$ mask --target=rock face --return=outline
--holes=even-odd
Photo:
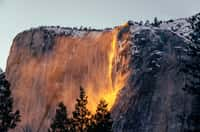
[[[127,33],[129,26],[127,25],[121,30],[122,27],[117,27],[112,30],[106,30],[102,31],[96,30],[80,30],[68,28],[50,27],[44,27],[32,29],[18,34],[14,40],[9,57],[6,72],[7,77],[11,84],[15,101],[15,106],[19,109],[23,116],[22,117],[21,127],[25,129],[31,129],[33,132],[38,130],[45,131],[49,127],[49,123],[55,111],[56,105],[62,100],[68,108],[68,112],[71,113],[74,108],[75,101],[78,96],[80,86],[84,87],[88,95],[88,107],[91,112],[94,113],[97,105],[103,97],[109,104],[109,108],[111,108],[114,102],[118,92],[123,86],[128,71],[126,67],[127,61],[119,61],[117,43],[117,41],[126,41],[127,37]],[[119,30],[122,33],[118,34]],[[123,55],[120,56],[122,59]]]
[[[125,88],[123,88],[119,96],[116,104],[113,108],[113,115],[115,120],[114,127],[114,131],[119,132],[123,131],[128,132],[182,132],[185,126],[185,124],[181,121],[181,117],[190,113],[192,98],[183,91],[182,88],[184,84],[184,75],[179,73],[178,73],[181,63],[181,59],[186,59],[184,55],[185,53],[184,48],[187,43],[181,38],[174,33],[164,30],[157,29],[153,30],[147,29],[143,29],[133,33],[133,41],[138,51],[132,58],[131,62],[131,66],[134,70]]]
[[[184,83],[184,75],[178,72],[184,59],[188,59],[185,55],[186,53],[185,46],[191,43],[185,35],[191,31],[189,23],[185,20],[182,25],[180,24],[179,28],[184,30],[184,35],[182,35],[180,30],[169,30],[169,26],[174,27],[175,22],[162,23],[161,27],[144,26],[130,22],[124,26],[117,27],[112,29],[102,30],[81,30],[68,28],[52,27],[42,27],[29,30],[18,34],[14,40],[7,63],[6,75],[11,84],[15,101],[15,106],[22,114],[22,122],[16,131],[28,130],[37,131],[37,130],[44,131],[48,128],[49,122],[55,111],[55,106],[59,101],[63,101],[68,106],[70,113],[73,109],[75,100],[78,95],[80,85],[84,86],[89,97],[89,108],[92,112],[100,98],[105,98],[110,104],[112,115],[114,120],[113,129],[116,132],[182,132],[187,126],[185,121],[181,119],[191,112],[191,103],[193,98],[182,90]],[[186,24],[188,28],[184,28]]]

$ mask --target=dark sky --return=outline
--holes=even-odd
[[[5,68],[7,58],[12,41],[15,35],[23,30],[42,25],[52,25],[69,26],[71,27],[76,26],[80,27],[81,25],[86,26],[90,26],[96,28],[100,28],[111,27],[122,24],[129,20],[133,20],[137,21],[142,20],[152,20],[156,16],[160,19],[167,19],[184,17],[193,15],[200,12],[200,0],[0,0],[0,61],[0,67]]]

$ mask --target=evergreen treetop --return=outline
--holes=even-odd
[[[68,119],[67,109],[63,103],[61,103],[63,102],[59,103],[58,108],[56,110],[56,114],[54,119],[53,120],[52,124],[50,125],[50,129],[47,131],[52,132],[70,132],[71,128],[71,123],[69,117]]]
[[[91,113],[90,112],[87,108],[87,104],[88,102],[86,94],[83,88],[84,87],[80,87],[80,94],[79,98],[77,98],[75,106],[75,109],[73,113],[73,122],[74,128],[76,131],[77,132],[86,132],[88,128],[88,127],[90,124]]]
[[[89,132],[112,132],[112,126],[113,120],[112,122],[111,114],[108,109],[107,107],[108,105],[105,100],[101,100],[97,107],[97,109],[95,115],[93,117],[92,124],[89,129]]]

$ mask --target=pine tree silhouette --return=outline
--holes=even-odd
[[[71,132],[72,127],[71,120],[68,118],[67,109],[63,103],[61,103],[63,102],[59,103],[58,108],[56,110],[56,114],[54,119],[53,120],[52,124],[50,125],[50,129],[47,131],[52,132]]]
[[[113,121],[112,120],[111,115],[107,108],[108,105],[105,100],[101,100],[97,107],[96,113],[93,117],[92,123],[88,131],[91,132],[112,132],[112,125]]]
[[[159,22],[157,16],[156,18],[155,16],[154,21],[152,25],[156,27],[159,27],[160,23],[161,24],[160,20]]]
[[[75,109],[73,113],[73,127],[76,132],[86,132],[90,124],[90,120],[91,114],[87,108],[87,106],[86,108],[88,102],[86,94],[83,88],[84,87],[80,87],[80,95],[78,99],[76,100]]]
[[[20,112],[18,110],[15,112],[13,112],[13,98],[11,97],[10,84],[5,78],[5,74],[3,73],[1,73],[0,76],[0,132],[6,132],[10,129],[14,129],[19,121],[20,121]]]

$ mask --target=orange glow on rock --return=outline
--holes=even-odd
[[[123,56],[119,47],[118,35],[119,31],[127,25],[128,24],[115,28],[111,31],[96,32],[92,31],[82,36],[56,36],[53,50],[48,52],[49,53],[38,57],[33,57],[30,53],[29,49],[24,48],[19,48],[14,44],[12,47],[10,56],[9,56],[7,76],[12,85],[11,86],[13,90],[14,99],[17,100],[15,106],[21,110],[19,111],[23,114],[22,124],[32,124],[32,128],[38,128],[40,124],[37,120],[44,120],[44,125],[48,126],[48,124],[54,114],[52,114],[58,102],[63,101],[67,107],[69,115],[73,111],[76,99],[79,95],[79,87],[82,86],[85,90],[88,97],[88,109],[93,113],[95,113],[97,105],[101,99],[105,99],[107,101],[109,109],[111,109],[116,99],[118,93],[125,85],[128,78],[129,72],[124,72],[124,67],[128,66],[129,59]],[[14,69],[18,72],[13,72]],[[44,116],[49,115],[44,118]]]
[[[127,72],[123,74],[122,71],[116,71],[115,68],[117,64],[117,62],[116,62],[119,56],[119,51],[118,42],[117,38],[119,30],[124,27],[128,26],[129,25],[125,24],[124,25],[114,29],[112,32],[112,41],[110,46],[110,50],[108,52],[108,77],[108,85],[103,87],[97,96],[92,96],[95,94],[89,90],[87,91],[89,98],[89,102],[88,106],[92,113],[95,113],[97,104],[100,100],[101,99],[105,99],[108,104],[108,108],[111,109],[114,104],[117,97],[118,92],[123,88],[126,83],[127,80],[130,72]],[[120,63],[120,65],[128,65],[129,61],[129,59],[128,58],[125,62],[122,59]],[[105,81],[106,79],[106,78],[103,80],[98,80],[101,81]],[[93,89],[95,88],[90,88]]]

